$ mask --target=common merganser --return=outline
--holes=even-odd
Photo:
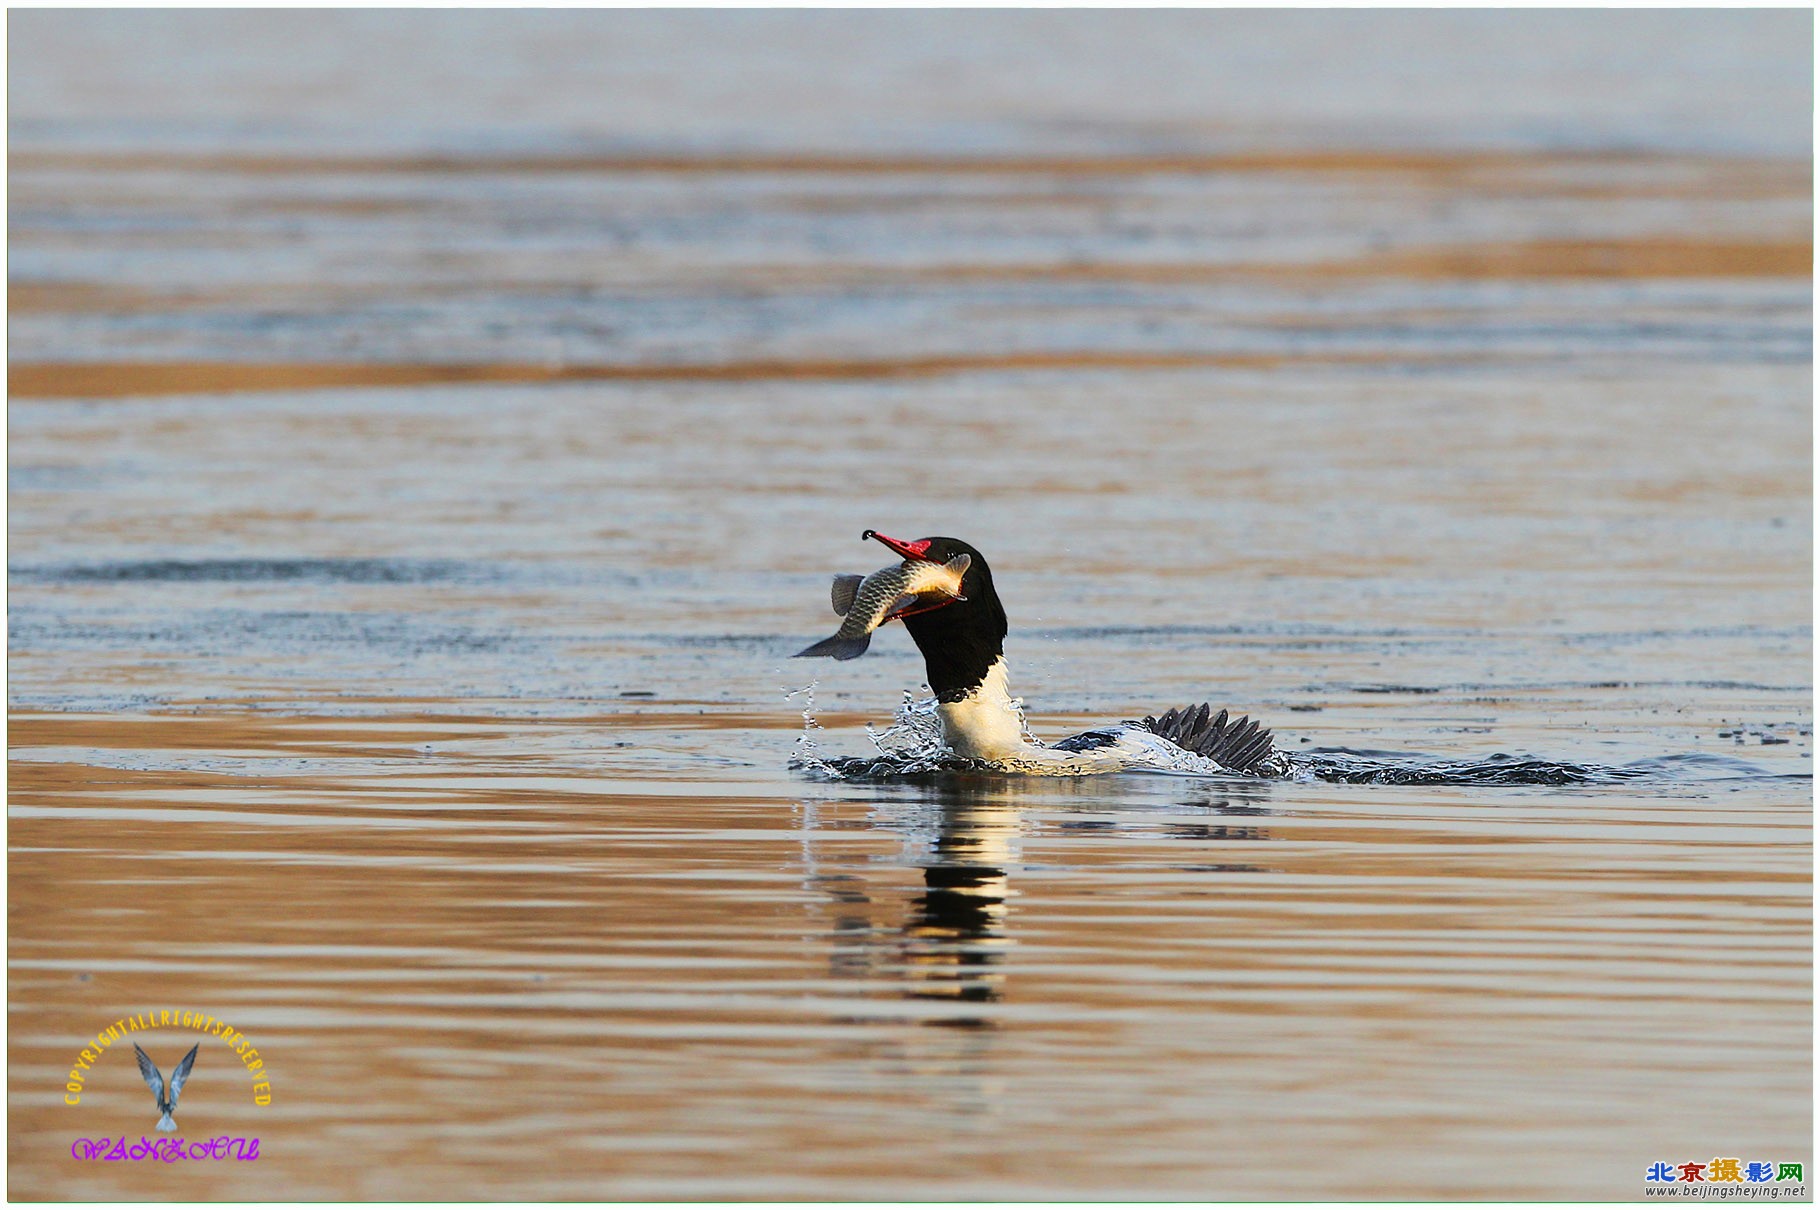
[[[1274,747],[1271,731],[1245,718],[1231,719],[1224,709],[1215,714],[1207,703],[1088,731],[1048,745],[1036,742],[1026,730],[1022,714],[1010,693],[1003,644],[1009,626],[986,560],[977,549],[958,539],[937,536],[905,542],[868,529],[862,537],[878,540],[902,558],[945,564],[961,555],[970,556],[958,598],[921,598],[891,616],[901,618],[925,658],[928,684],[935,694],[943,742],[958,756],[1024,772],[1058,775],[1089,774],[1142,768],[1278,776],[1288,773],[1288,758]]]

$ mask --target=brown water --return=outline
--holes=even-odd
[[[1429,95],[1404,97],[1343,51],[1363,28],[1407,35],[1413,15],[1146,18],[983,16],[957,66],[934,16],[822,19],[833,54],[794,74],[740,48],[800,45],[806,18],[555,14],[242,16],[197,39],[206,17],[17,13],[11,21],[9,1176],[14,1197],[1635,1197],[1654,1160],[1811,1160],[1811,217],[1806,14],[1581,15],[1564,43],[1558,16],[1449,16],[1425,27]],[[900,629],[852,665],[786,659],[828,629],[826,576],[879,565],[864,529],[964,536],[988,554],[1013,624],[1007,655],[1039,736],[1208,698],[1258,715],[1292,751],[1339,750],[1407,770],[1510,753],[1591,775],[1571,785],[1354,785],[1162,777],[839,784],[791,770],[810,681],[821,752],[864,754],[922,668]],[[61,1085],[84,1042],[129,1011],[194,1008],[233,1023],[270,1063],[273,1103],[255,1107],[233,1054],[207,1039],[177,1116],[186,1137],[259,1136],[257,1163],[131,1164],[71,1159],[75,1139],[155,1133],[132,1061],[110,1048],[71,1108]],[[135,1033],[167,1073],[196,1031]],[[1217,64],[1199,93],[1145,58]]]

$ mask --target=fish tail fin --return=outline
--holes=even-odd
[[[797,653],[793,658],[829,656],[837,660],[851,660],[861,655],[869,648],[871,634],[850,638],[844,638],[838,634],[813,645]]]

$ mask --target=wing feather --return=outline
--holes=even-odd
[[[1159,717],[1147,717],[1141,722],[1145,728],[1190,752],[1206,757],[1235,772],[1256,772],[1274,751],[1273,734],[1258,723],[1245,718],[1232,719],[1225,709],[1214,715],[1208,702],[1198,706],[1172,709]]]
[[[162,1074],[146,1053],[135,1042],[134,1049],[141,1075],[151,1090],[162,1111],[165,1104],[165,1090]]]
[[[170,1083],[169,1098],[170,1109],[174,1110],[183,1087],[191,1072],[199,1050],[199,1044],[195,1044],[174,1070]]]

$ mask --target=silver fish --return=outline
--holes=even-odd
[[[971,556],[962,553],[943,565],[923,560],[906,560],[863,577],[852,575],[835,577],[831,594],[833,609],[845,619],[836,634],[798,653],[792,658],[829,656],[841,661],[856,658],[868,649],[872,633],[882,625],[914,607],[921,596],[933,594],[956,600],[965,600],[960,591],[962,579],[971,562]]]

